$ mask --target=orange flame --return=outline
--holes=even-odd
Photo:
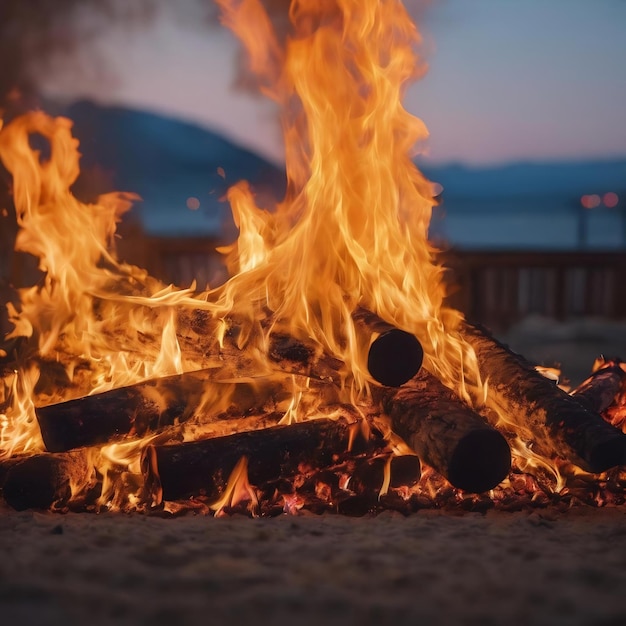
[[[453,333],[459,315],[442,307],[444,288],[427,236],[433,201],[432,187],[412,162],[414,146],[428,137],[424,124],[402,108],[401,100],[408,81],[424,71],[424,64],[413,51],[421,38],[402,5],[397,1],[365,2],[358,0],[292,2],[290,13],[292,31],[282,49],[259,0],[234,1],[218,0],[223,12],[223,20],[242,40],[251,58],[250,65],[262,82],[273,76],[272,96],[283,104],[289,193],[274,214],[259,210],[247,185],[239,184],[230,190],[229,199],[241,234],[230,256],[239,271],[217,294],[216,304],[222,315],[236,310],[254,320],[261,309],[269,309],[278,323],[287,323],[292,334],[315,338],[326,350],[346,360],[358,390],[367,386],[367,373],[359,361],[352,315],[357,306],[364,306],[397,326],[417,335],[426,350],[426,367],[467,396],[461,372],[471,375],[475,386],[478,382],[476,371],[467,367],[472,351]]]
[[[443,272],[427,239],[435,189],[414,164],[415,149],[428,138],[424,123],[403,109],[402,98],[409,81],[423,75],[426,65],[416,52],[422,38],[399,0],[293,0],[289,11],[290,33],[281,42],[260,0],[219,0],[223,22],[241,38],[263,92],[282,106],[288,185],[286,196],[273,213],[260,209],[248,184],[241,181],[227,192],[239,237],[226,251],[232,276],[226,284],[202,294],[163,285],[138,268],[117,261],[114,248],[115,227],[136,196],[110,193],[93,204],[80,203],[71,193],[80,157],[69,120],[29,112],[0,131],[0,158],[13,176],[13,192],[19,228],[16,249],[38,256],[43,284],[19,290],[20,307],[9,307],[15,336],[29,337],[36,344],[39,356],[59,363],[68,381],[52,392],[35,389],[40,372],[31,361],[3,381],[8,408],[0,417],[0,458],[43,449],[34,414],[35,403],[49,403],[161,376],[207,367],[207,356],[185,351],[177,325],[180,312],[203,310],[212,316],[214,345],[222,347],[233,319],[239,327],[235,347],[243,348],[256,369],[247,376],[270,376],[272,368],[267,359],[269,333],[277,329],[312,343],[345,363],[339,401],[357,406],[371,384],[352,314],[360,307],[369,309],[388,322],[418,337],[425,353],[424,366],[469,403],[484,403],[489,387],[479,379],[475,353],[457,331],[461,314],[444,306]],[[137,496],[117,494],[116,476],[135,484],[143,441],[106,446],[93,455],[104,484],[100,504],[108,508],[138,506]],[[305,377],[292,377],[291,400],[280,405],[285,423],[318,414],[316,397]],[[553,474],[560,490],[563,478],[550,459],[539,458],[521,440],[515,447],[519,467],[542,467]],[[223,506],[241,489],[254,500],[243,460],[233,475]],[[208,388],[202,410],[223,405],[227,393]],[[41,134],[51,145],[47,160],[30,146],[30,137]],[[235,372],[228,383],[242,382],[247,375]],[[390,489],[388,473],[380,495]]]

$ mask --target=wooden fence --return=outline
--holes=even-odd
[[[626,252],[596,252],[458,251],[444,253],[442,260],[447,269],[446,278],[450,295],[448,304],[463,311],[468,319],[482,323],[495,330],[505,330],[517,321],[530,314],[537,314],[560,320],[591,316],[613,319],[626,319]],[[150,274],[166,282],[185,287],[195,280],[199,289],[218,284],[226,277],[221,255],[216,252],[217,240],[206,238],[157,238],[138,233],[126,233],[118,248],[121,258],[148,270]],[[11,284],[28,284],[28,274],[32,272],[32,263],[20,268],[19,256],[15,256],[11,270]]]
[[[494,329],[503,330],[529,314],[536,314],[560,320],[591,316],[613,319],[626,319],[626,252],[529,252],[525,251],[479,252],[455,251],[444,256],[444,262],[449,269],[448,280],[451,290],[450,303],[464,312],[470,320],[480,322]]]
[[[531,313],[561,320],[590,316],[612,319],[626,319],[626,252],[550,251],[533,252],[525,251],[463,251],[457,250],[442,254],[442,261],[448,269],[446,273],[450,305],[463,311],[468,319],[482,323],[495,330],[504,330]],[[214,250],[218,242],[201,238],[181,240],[161,238],[147,241],[143,266],[163,280],[186,287],[194,277],[199,287],[203,287],[206,283],[215,284],[225,275],[221,259]]]

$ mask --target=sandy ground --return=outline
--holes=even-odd
[[[621,626],[626,623],[626,510],[577,508],[567,512],[462,514],[422,511],[407,518],[395,513],[357,519],[331,515],[266,519],[187,517],[173,519],[120,515],[17,513],[0,508],[0,614],[4,625],[108,624],[135,625],[237,624],[363,625],[396,624],[520,624]]]

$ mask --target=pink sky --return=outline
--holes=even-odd
[[[404,106],[424,120],[430,131],[429,156],[436,162],[462,161],[476,164],[512,161],[626,155],[626,3],[618,0],[525,0],[521,3],[498,0],[435,0],[421,27],[426,38],[430,70],[428,76],[409,90]],[[279,163],[282,159],[282,147],[272,103],[232,90],[233,71],[238,42],[224,29],[193,28],[166,14],[145,31],[109,30],[91,45],[97,49],[112,80],[50,76],[45,87],[50,96],[91,97],[102,102],[140,107],[191,121],[220,132]]]

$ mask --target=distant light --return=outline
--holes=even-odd
[[[590,195],[583,195],[581,198],[581,204],[584,208],[588,209],[592,209],[596,208],[600,205],[601,201],[600,195],[595,194]]]
[[[187,208],[191,210],[195,210],[199,209],[200,205],[200,202],[198,198],[194,197],[188,197],[186,203]]]
[[[614,208],[619,202],[619,198],[617,194],[613,192],[609,192],[604,194],[602,200],[604,204],[607,208]]]

